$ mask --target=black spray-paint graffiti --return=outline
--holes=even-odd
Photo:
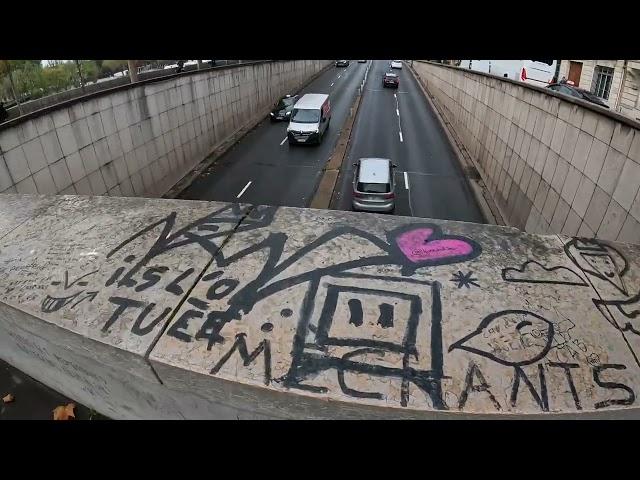
[[[259,330],[266,336],[248,347],[246,334],[241,333],[209,370],[215,376],[235,354],[245,367],[257,361],[264,361],[263,379],[266,386],[276,381],[281,386],[323,393],[329,389],[312,383],[322,372],[334,370],[342,393],[355,398],[385,399],[384,393],[356,388],[351,376],[362,375],[400,381],[400,405],[408,406],[412,385],[422,392],[436,409],[447,409],[442,393],[443,367],[441,285],[435,281],[420,281],[409,278],[417,269],[470,261],[482,253],[480,245],[468,238],[443,233],[439,226],[430,223],[410,224],[388,232],[385,239],[350,226],[338,226],[282,259],[288,236],[283,232],[267,233],[264,239],[227,257],[220,247],[230,234],[260,229],[270,225],[278,208],[231,205],[219,209],[174,231],[178,219],[175,212],[141,230],[108,252],[108,259],[120,252],[129,253],[106,281],[105,286],[117,285],[118,294],[108,297],[115,309],[102,328],[106,333],[128,309],[137,311],[131,330],[135,335],[147,335],[171,318],[172,307],[154,312],[158,305],[130,298],[125,289],[141,293],[167,280],[165,291],[182,297],[198,281],[210,283],[204,298],[189,296],[184,300],[189,306],[165,333],[181,341],[206,340],[208,348],[225,342],[224,325],[242,319],[259,302],[296,285],[308,284],[291,352],[291,367],[282,377],[272,378],[270,333],[275,325],[265,321]],[[624,364],[603,364],[570,333],[575,324],[572,320],[550,321],[528,310],[506,310],[486,316],[475,330],[450,346],[449,351],[463,350],[514,369],[510,401],[513,408],[521,392],[526,391],[543,412],[549,410],[546,375],[541,362],[552,349],[568,351],[574,359],[580,350],[592,366],[594,383],[603,389],[624,391],[627,395],[596,403],[595,409],[634,403],[634,390],[622,383],[601,380],[606,369],[625,370]],[[580,268],[600,297],[593,301],[607,319],[624,332],[639,333],[633,322],[638,316],[638,295],[629,298],[623,277],[629,268],[625,258],[614,248],[595,240],[575,239],[564,246],[568,256]],[[357,237],[378,248],[379,253],[283,277],[284,272],[301,259],[341,236]],[[516,268],[502,269],[504,281],[586,286],[579,274],[565,267],[546,267],[532,260]],[[191,267],[168,278],[169,268],[155,260],[171,250],[192,245],[199,246],[211,255],[210,261],[199,271]],[[497,411],[503,409],[479,367],[471,361],[457,407],[462,410],[472,395],[486,395]],[[225,268],[257,252],[266,252],[266,260],[255,278],[244,285],[225,274]],[[98,291],[80,291],[69,295],[44,298],[41,309],[47,313],[95,299]],[[571,371],[580,365],[569,361],[548,361],[547,368],[561,369],[577,410],[583,409]],[[374,266],[399,266],[402,277],[352,273],[353,269]],[[152,246],[139,258],[128,248],[136,239],[160,230]],[[479,285],[471,272],[457,271],[451,280],[458,289]],[[67,272],[62,282],[51,282],[66,289],[88,287],[86,279],[94,270],[70,283]],[[336,336],[336,322],[344,322],[354,333]],[[203,325],[195,335],[189,333],[189,321],[199,318]],[[209,311],[213,301],[226,299],[227,310]],[[366,287],[368,281],[384,280],[385,288]],[[400,358],[402,367],[391,367],[384,360]],[[524,367],[537,368],[537,379],[525,373]],[[279,314],[288,319],[295,312],[284,307]],[[370,333],[372,328],[384,333],[385,341]],[[428,347],[420,346],[419,338],[428,338]],[[347,315],[336,315],[343,303]],[[411,291],[410,285],[419,286],[423,293]],[[403,284],[397,289],[385,287],[394,283]],[[626,298],[611,298],[612,291]]]
[[[626,258],[615,248],[601,241],[595,239],[575,238],[567,243],[564,247],[565,252],[571,261],[586,274],[589,281],[595,290],[599,292],[604,290],[603,286],[612,286],[619,294],[628,295],[627,289],[624,284],[623,278],[629,268]],[[596,279],[602,282],[594,281]]]
[[[561,285],[588,286],[588,284],[575,272],[567,267],[559,266],[548,268],[536,261],[531,260],[522,264],[520,268],[506,268],[502,269],[502,279],[511,282],[534,283],[541,283]]]
[[[225,342],[221,332],[224,325],[250,312],[256,303],[276,293],[302,283],[309,284],[292,353],[291,370],[283,377],[274,380],[289,388],[299,388],[321,392],[326,390],[303,383],[306,378],[326,369],[335,369],[344,394],[359,396],[345,384],[344,372],[349,371],[399,378],[402,386],[401,403],[407,405],[409,383],[413,383],[430,397],[437,408],[444,408],[439,385],[442,374],[441,332],[436,326],[434,332],[440,337],[432,341],[433,358],[441,358],[430,371],[417,371],[409,366],[405,357],[405,368],[396,369],[355,361],[354,357],[361,356],[372,348],[382,356],[385,351],[402,352],[407,358],[414,352],[410,337],[405,343],[380,346],[374,340],[366,338],[344,340],[354,349],[338,358],[327,356],[324,350],[335,341],[341,346],[342,340],[333,340],[321,326],[329,328],[331,317],[326,315],[316,328],[309,323],[318,287],[322,278],[339,275],[346,270],[373,265],[401,265],[403,274],[408,275],[422,266],[458,262],[477,257],[481,251],[480,245],[463,237],[442,235],[438,227],[432,224],[408,225],[387,233],[387,242],[372,234],[347,226],[339,227],[322,235],[284,260],[280,261],[287,237],[284,233],[271,233],[263,241],[227,258],[220,251],[214,258],[217,267],[224,267],[260,250],[267,250],[268,255],[263,268],[254,280],[234,291],[227,301],[229,308],[225,311],[208,311],[188,310],[167,330],[167,334],[185,342],[206,339],[210,350],[214,344]],[[364,238],[383,252],[379,255],[360,258],[309,271],[269,283],[290,266],[332,240],[346,235]],[[379,303],[376,325],[385,330],[395,329],[398,321],[391,303]],[[355,297],[347,302],[349,309],[349,323],[357,327],[363,323],[362,305]],[[188,333],[189,319],[203,319],[206,312],[206,318],[193,338]],[[304,340],[313,327],[319,335],[313,342],[305,343]],[[230,350],[228,355],[215,365],[213,371],[219,371],[234,350]],[[419,232],[423,246],[413,244],[418,238],[406,238],[415,231]],[[377,291],[377,294],[398,298],[396,292]],[[226,292],[220,298],[224,297],[238,286],[237,282]],[[352,277],[355,286],[359,283],[358,275]],[[314,352],[305,351],[312,343]],[[370,396],[374,394],[359,392]]]
[[[513,377],[509,402],[512,408],[516,406],[521,391],[527,391],[534,402],[544,413],[550,410],[549,399],[545,367],[551,369],[562,369],[571,398],[577,410],[582,410],[583,406],[571,370],[582,368],[579,363],[548,360],[548,355],[553,351],[566,353],[573,358],[585,357],[593,372],[593,379],[596,385],[607,390],[624,390],[629,395],[625,398],[596,402],[593,406],[596,410],[617,405],[631,405],[635,400],[635,392],[627,385],[615,382],[604,382],[600,377],[602,371],[608,369],[625,370],[627,366],[619,364],[601,364],[596,352],[589,353],[589,347],[576,338],[572,338],[571,331],[576,325],[573,321],[556,311],[561,320],[557,321],[550,321],[536,314],[522,310],[508,310],[490,315],[484,318],[476,330],[450,346],[449,351],[460,349],[473,353],[503,365],[513,367]],[[460,410],[467,404],[470,394],[481,393],[488,395],[491,402],[497,410],[503,409],[491,391],[491,387],[477,365],[471,360],[468,369],[464,388],[457,405]],[[534,385],[534,381],[525,372],[523,367],[535,365],[538,371],[538,386]]]
[[[449,349],[450,352],[455,349],[465,350],[490,359],[503,365],[516,367],[536,363],[547,355],[553,343],[554,329],[553,323],[537,314],[523,310],[506,310],[491,314],[484,318],[473,332],[452,344]],[[528,342],[522,339],[533,329],[546,333]]]
[[[362,284],[365,279],[378,280],[385,277],[364,275],[334,274],[335,279],[347,280],[347,285],[330,283],[324,285],[325,292],[324,301],[316,324],[311,323],[319,282],[313,280],[304,302],[304,307],[294,340],[290,371],[280,379],[284,386],[321,393],[328,392],[326,387],[305,384],[305,380],[325,370],[333,369],[337,371],[341,390],[348,396],[382,399],[383,395],[376,392],[362,392],[348,386],[345,381],[345,372],[353,372],[377,377],[398,378],[401,383],[400,400],[401,406],[407,406],[409,398],[409,387],[412,383],[427,396],[436,409],[447,409],[442,397],[441,381],[443,377],[442,326],[442,310],[440,298],[440,284],[436,282],[409,282],[402,279],[386,279],[391,282],[400,283],[406,291],[417,284],[430,290],[431,307],[429,312],[423,312],[423,299],[417,294],[352,286],[349,283]],[[378,302],[380,317],[372,328],[379,327],[387,330],[385,340],[360,335],[338,336],[333,333],[342,327],[336,323],[347,319],[336,314],[341,296],[347,298],[355,295],[365,298],[369,296],[370,302]],[[365,355],[369,358],[375,353],[382,361],[386,355],[401,355],[402,368],[390,367],[379,363],[356,359]],[[417,351],[417,337],[421,321],[429,324],[430,351]],[[391,299],[406,305],[407,316],[401,319],[396,318],[394,323],[389,322],[392,306],[388,303],[381,302],[380,298]],[[410,358],[430,358],[429,368],[417,368],[410,365]],[[327,352],[330,347],[346,347],[347,352],[335,357]],[[381,320],[386,314],[387,320]]]
[[[229,205],[210,213],[174,231],[178,219],[175,212],[145,227],[112,249],[106,258],[113,258],[118,252],[125,252],[123,263],[112,272],[104,285],[117,287],[118,293],[108,298],[115,308],[101,329],[107,333],[126,311],[134,310],[137,316],[130,331],[137,335],[146,335],[171,319],[171,306],[155,313],[156,304],[130,298],[122,288],[141,293],[157,285],[169,273],[169,268],[157,262],[160,256],[175,249],[195,245],[209,253],[211,258],[205,267],[206,275],[191,268],[173,275],[165,290],[174,295],[185,295],[196,280],[211,283],[205,298],[188,297],[184,303],[190,305],[165,333],[181,341],[206,340],[208,349],[225,342],[223,331],[225,325],[251,312],[257,303],[296,285],[308,284],[294,342],[290,369],[284,376],[273,380],[288,388],[327,391],[306,382],[321,371],[332,369],[336,371],[341,389],[346,395],[380,398],[378,392],[362,392],[347,386],[346,372],[398,379],[401,385],[400,404],[408,405],[410,384],[414,385],[428,397],[435,408],[445,409],[440,383],[443,377],[440,287],[439,282],[422,282],[420,287],[432,297],[427,301],[417,294],[407,294],[393,290],[357,289],[363,278],[403,282],[415,285],[419,283],[408,278],[416,269],[465,262],[478,257],[482,251],[480,244],[463,236],[445,234],[438,225],[428,223],[410,224],[387,232],[386,240],[365,231],[345,225],[330,230],[282,260],[288,236],[282,232],[268,232],[262,240],[228,256],[219,248],[229,235],[255,230],[271,225],[277,207],[254,207],[244,210],[238,205]],[[379,253],[342,262],[285,277],[281,275],[289,267],[328,243],[341,237],[357,237],[371,244]],[[271,350],[269,340],[265,338],[250,350],[244,334],[237,334],[233,344],[210,370],[216,375],[236,352],[246,367],[262,356],[264,362],[264,383],[271,383]],[[241,286],[239,280],[225,276],[225,268],[257,252],[266,253],[266,259],[254,279]],[[336,296],[348,298],[350,325],[363,331],[350,339],[332,335]],[[379,341],[369,330],[357,297],[368,296],[390,299],[377,304],[376,326],[396,341]],[[315,326],[310,322],[322,278],[345,278],[353,284],[327,286],[322,314]],[[383,265],[400,267],[402,278],[343,273],[357,268]],[[370,361],[370,356],[398,355],[402,357],[402,368],[393,368]],[[132,247],[137,239],[147,235],[157,235],[150,248],[140,257]],[[427,352],[418,352],[416,334],[421,323],[426,330],[430,346]],[[188,333],[189,321],[198,318],[202,325],[194,336]],[[226,299],[226,310],[210,310],[210,301]],[[348,350],[335,357],[328,353],[332,347],[343,347]],[[411,363],[420,359],[431,363],[424,369]],[[260,330],[267,335],[273,328],[273,324],[266,322]],[[398,310],[397,302],[408,305],[408,316]],[[281,316],[285,318],[292,316],[291,309],[282,309]],[[421,311],[425,301],[431,302],[428,313]],[[477,286],[470,273],[464,281]]]
[[[51,313],[59,310],[68,305],[73,309],[82,302],[86,300],[90,302],[94,300],[98,293],[97,291],[87,291],[86,289],[78,290],[78,287],[87,287],[89,282],[84,279],[96,273],[97,270],[90,272],[79,277],[70,283],[69,278],[68,271],[65,270],[62,282],[58,281],[51,282],[51,286],[58,286],[62,285],[65,292],[75,287],[74,293],[67,294],[63,296],[53,296],[47,295],[43,300],[41,306],[41,310],[46,313]]]
[[[453,274],[453,278],[449,281],[456,283],[458,289],[465,287],[469,289],[471,285],[478,287],[481,286],[477,283],[478,279],[473,277],[473,272],[469,271],[466,275],[461,271],[457,271],[459,272]]]
[[[608,300],[594,299],[593,302],[604,317],[608,319],[610,323],[618,329],[623,331],[629,331],[640,336],[640,293],[626,300]]]
[[[565,253],[577,267],[581,269],[598,298],[592,298],[593,303],[605,319],[621,333],[639,367],[640,361],[637,354],[628,342],[625,334],[640,335],[640,325],[635,321],[640,315],[640,292],[634,296],[630,294],[624,280],[625,275],[629,270],[629,263],[622,253],[614,247],[597,239],[574,238],[564,245]]]

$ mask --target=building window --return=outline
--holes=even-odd
[[[610,91],[614,73],[614,69],[610,67],[596,66],[594,72],[592,91],[595,95],[606,100],[609,98]]]

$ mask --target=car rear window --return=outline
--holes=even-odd
[[[390,193],[390,185],[386,183],[366,183],[358,182],[357,187],[358,191],[365,193]]]

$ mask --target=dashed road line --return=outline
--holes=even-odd
[[[237,196],[237,198],[240,198],[243,194],[248,188],[251,185],[252,181],[249,181]]]

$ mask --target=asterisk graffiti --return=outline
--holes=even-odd
[[[464,274],[460,271],[453,274],[453,278],[449,281],[457,283],[458,290],[464,286],[468,288],[472,285],[479,287],[481,286],[475,282],[479,279],[472,277],[473,272],[471,270],[466,274]]]

